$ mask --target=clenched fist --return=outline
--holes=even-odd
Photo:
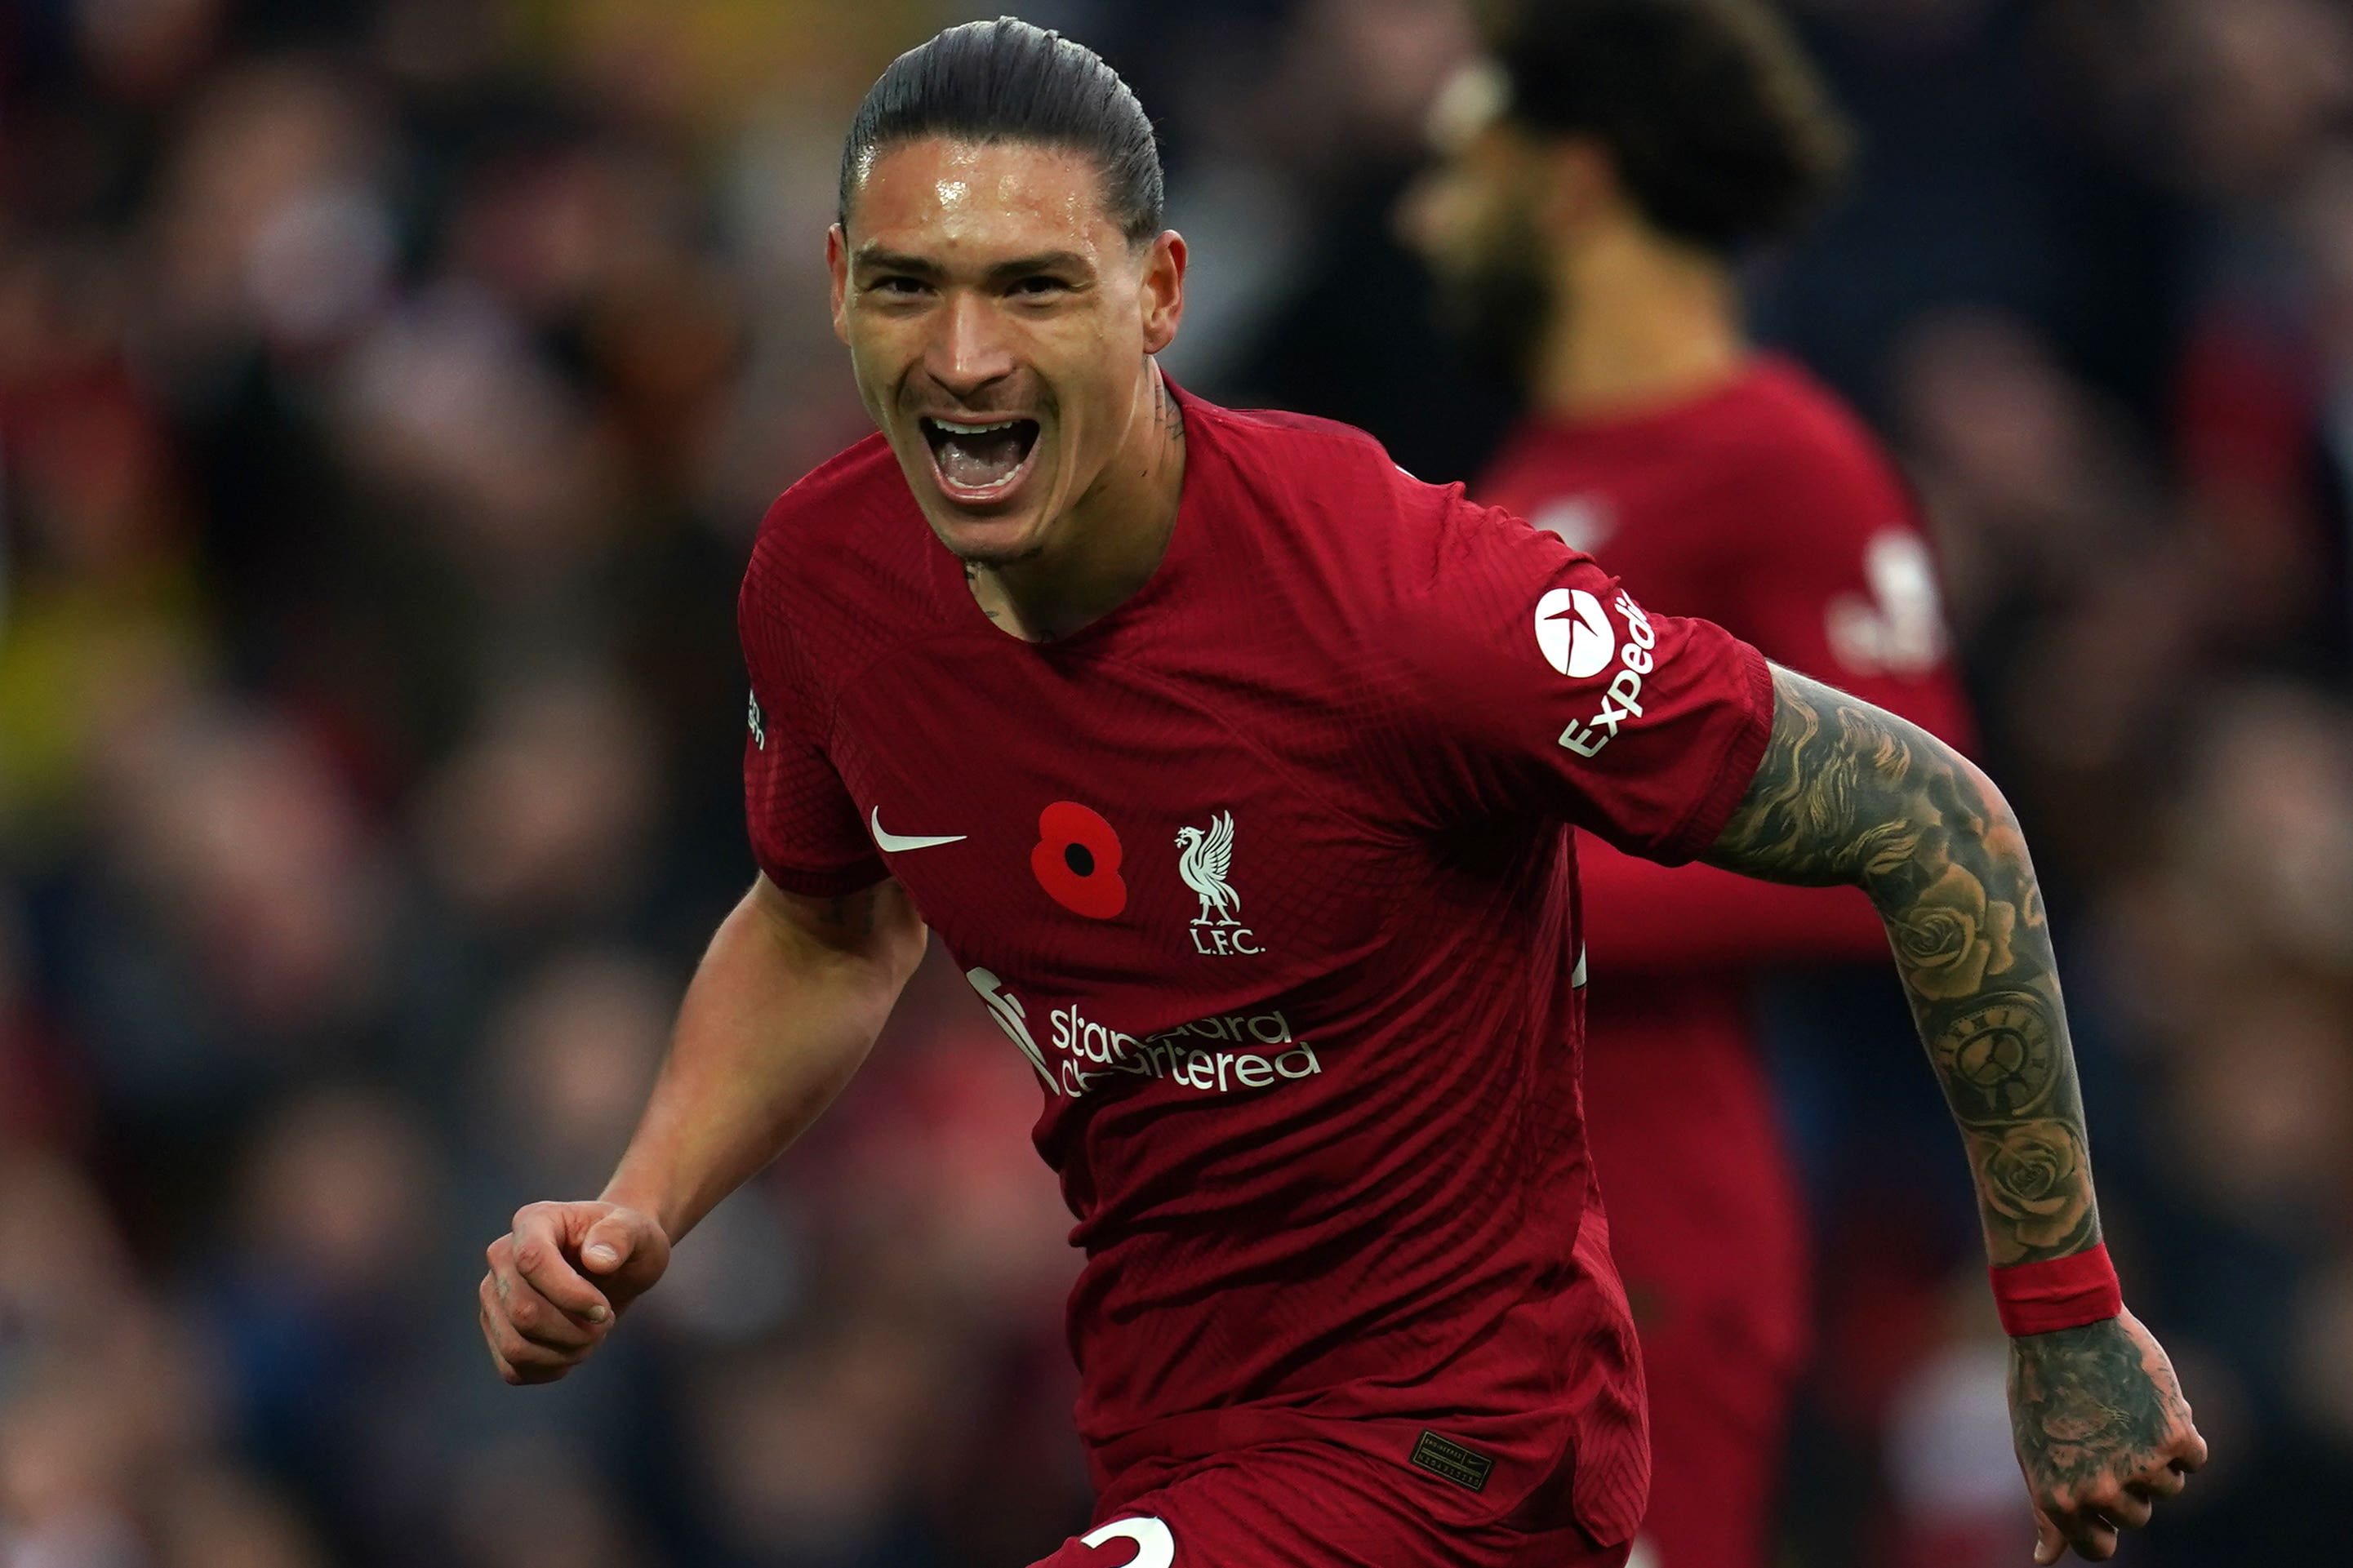
[[[2115,1319],[2078,1328],[2011,1339],[2010,1392],[2015,1443],[2034,1511],[2036,1564],[2053,1564],[2072,1547],[2085,1561],[2103,1562],[2115,1556],[2119,1531],[2147,1526],[2158,1501],[2178,1496],[2209,1456],[2166,1352],[2128,1310]]]
[[[547,1383],[560,1378],[600,1344],[620,1312],[660,1278],[670,1259],[670,1240],[652,1218],[641,1211],[599,1201],[532,1204],[515,1213],[512,1230],[487,1248],[488,1271],[479,1289],[480,1323],[496,1369],[509,1384]]]

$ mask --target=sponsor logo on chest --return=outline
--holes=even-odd
[[[1165,1080],[1197,1092],[1221,1094],[1271,1088],[1318,1075],[1324,1068],[1312,1042],[1294,1035],[1290,1020],[1281,1008],[1210,1017],[1141,1037],[1085,1017],[1078,1003],[1054,1009],[1048,1016],[1051,1041],[1043,1044],[1030,1026],[1030,1011],[993,971],[976,965],[965,975],[997,1023],[1054,1095],[1075,1099],[1117,1076]]]

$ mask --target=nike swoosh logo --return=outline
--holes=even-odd
[[[901,836],[889,833],[880,825],[878,806],[871,810],[870,824],[872,834],[880,848],[885,852],[893,853],[940,846],[963,841],[967,835],[942,836]]]

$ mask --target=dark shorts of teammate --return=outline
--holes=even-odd
[[[1600,1547],[1570,1520],[1565,1504],[1525,1504],[1504,1518],[1482,1521],[1456,1508],[1414,1474],[1391,1474],[1374,1458],[1324,1443],[1286,1442],[1255,1447],[1197,1462],[1101,1511],[1090,1534],[1071,1540],[1031,1568],[1623,1568],[1629,1546]]]

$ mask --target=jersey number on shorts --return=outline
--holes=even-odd
[[[1096,1529],[1081,1538],[1082,1544],[1092,1548],[1113,1540],[1124,1539],[1136,1542],[1139,1550],[1125,1568],[1171,1568],[1176,1558],[1172,1532],[1161,1520],[1147,1515],[1112,1521]]]

